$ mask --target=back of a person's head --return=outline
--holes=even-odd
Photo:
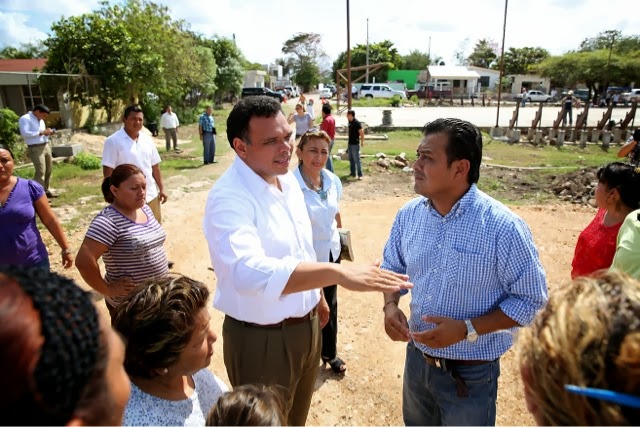
[[[640,425],[640,409],[585,396],[567,389],[565,385],[640,396],[640,282],[618,272],[602,271],[589,278],[580,278],[552,293],[548,305],[538,314],[531,327],[522,330],[519,341],[520,351],[520,364],[528,407],[539,425]]]
[[[101,330],[98,314],[88,294],[77,286],[72,280],[46,270],[15,267],[0,269],[0,365],[4,368],[0,390],[0,417],[4,425],[64,425],[75,419],[87,425],[107,425],[121,422],[123,413],[116,413],[106,379],[109,350],[107,340]]]
[[[326,103],[322,105],[322,111],[323,113],[328,115],[331,114],[332,110],[332,108],[330,104]]]
[[[267,96],[249,96],[238,101],[227,118],[227,137],[232,149],[235,149],[233,142],[236,137],[248,143],[249,127],[250,120],[255,117],[266,118],[274,117],[281,112],[281,104],[277,99]]]
[[[248,384],[235,387],[233,391],[224,394],[211,409],[207,419],[207,426],[286,426],[286,419],[284,413],[284,388],[280,387]]]
[[[112,319],[112,326],[125,338],[126,346],[124,367],[130,376],[153,378],[157,376],[157,372],[176,363],[189,342],[197,325],[197,318],[205,307],[210,293],[204,284],[178,274],[171,274],[164,278],[151,280],[139,286],[125,298],[121,304],[117,307]]]
[[[633,140],[640,142],[640,128],[639,128],[635,130],[633,134]]]
[[[599,169],[597,173],[598,180],[607,186],[609,190],[616,189],[620,198],[620,202],[629,209],[634,210],[640,208],[640,171],[634,166],[627,163],[619,162],[613,162]]]

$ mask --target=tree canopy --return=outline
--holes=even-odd
[[[489,68],[493,67],[499,59],[497,52],[498,50],[498,45],[492,40],[484,38],[477,41],[471,54],[467,57],[466,62],[467,64],[478,67]]]
[[[388,66],[369,74],[370,80],[374,79],[379,82],[386,82],[388,79],[388,71],[391,69],[404,69],[404,60],[392,42],[388,40],[369,45],[369,64],[382,63],[388,63]],[[358,44],[351,51],[351,66],[354,67],[366,65],[366,45]],[[346,55],[346,51],[343,51],[333,63],[332,71],[335,79],[337,70],[346,68],[347,64]],[[366,73],[363,71],[352,71],[352,78],[354,79]]]
[[[295,82],[302,87],[307,92],[321,81],[322,77],[318,64],[326,55],[323,50],[321,44],[322,39],[320,35],[316,33],[297,33],[283,43],[282,52],[290,58],[295,77]]]
[[[538,47],[531,47],[515,48],[511,47],[504,54],[504,75],[515,74],[526,74],[532,71],[533,67],[546,59],[550,56],[549,52],[545,49]],[[495,67],[499,68],[499,58],[496,62]]]
[[[404,69],[411,70],[423,70],[427,68],[431,63],[431,59],[428,53],[422,52],[416,49],[411,51],[406,55],[402,57],[404,64]]]

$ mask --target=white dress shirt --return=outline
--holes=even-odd
[[[45,120],[40,120],[30,111],[19,118],[19,128],[21,136],[24,138],[27,146],[44,144],[48,142],[49,138],[44,135],[40,135],[40,132],[47,130],[44,121]]]
[[[339,213],[339,201],[342,195],[342,185],[340,179],[333,173],[325,169],[321,171],[323,178],[323,190],[327,192],[327,200],[322,200],[317,192],[309,188],[304,181],[298,167],[293,172],[304,195],[305,200],[312,227],[313,239],[313,245],[319,262],[330,262],[329,254],[330,252],[335,262],[340,254],[341,250],[340,238],[337,227],[336,214]]]
[[[164,128],[169,129],[178,128],[179,126],[179,121],[177,115],[174,113],[165,112],[161,117],[161,128],[166,129]]]
[[[305,316],[320,302],[320,290],[313,290],[284,295],[282,293],[291,275],[300,262],[316,262],[316,256],[313,246],[311,226],[300,186],[291,172],[278,177],[282,191],[269,184],[246,165],[242,159],[236,157],[232,165],[217,181],[210,192],[206,204],[203,226],[217,280],[214,304],[215,308],[238,320],[265,325],[278,323],[287,318]]]
[[[123,164],[132,164],[141,169],[145,176],[147,185],[146,200],[148,202],[153,200],[158,197],[159,191],[152,173],[152,167],[160,163],[161,159],[152,137],[140,131],[137,141],[131,139],[123,128],[113,134],[105,140],[102,156],[102,165],[113,168]]]

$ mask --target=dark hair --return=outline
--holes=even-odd
[[[126,119],[127,119],[130,114],[133,113],[143,113],[143,112],[142,108],[138,105],[134,104],[127,107],[126,108],[124,111],[123,118]]]
[[[0,150],[4,150],[8,152],[10,152],[9,153],[14,161],[15,161],[15,157],[12,151],[8,146],[1,143],[0,144]]]
[[[50,109],[44,105],[42,104],[37,104],[33,109],[33,111],[39,111],[43,113],[49,114],[50,113]]]
[[[640,173],[636,172],[636,168],[632,165],[620,162],[613,162],[599,169],[597,173],[598,180],[610,189],[616,189],[620,196],[620,200],[624,205],[633,210],[640,208]]]
[[[138,174],[142,174],[144,175],[141,169],[134,165],[128,164],[122,164],[115,168],[110,176],[105,178],[102,183],[101,188],[104,199],[107,203],[114,203],[115,198],[110,188],[113,184],[118,189],[121,184],[132,176]]]
[[[0,406],[3,422],[9,425],[65,425],[75,416],[82,418],[89,425],[106,425],[114,423],[109,391],[105,378],[109,351],[107,339],[101,329],[97,312],[88,293],[79,288],[72,280],[46,270],[13,266],[0,270],[0,356],[0,365],[6,368],[3,372],[3,386],[0,391]]]
[[[266,96],[251,96],[238,101],[227,118],[227,137],[232,149],[235,149],[233,142],[236,137],[249,144],[251,143],[248,137],[249,131],[249,122],[254,117],[269,118],[273,117],[282,112],[280,103],[277,99]]]
[[[328,115],[331,114],[332,108],[330,104],[326,103],[325,102],[322,106],[322,112]]]
[[[126,338],[126,347],[124,367],[129,375],[150,378],[157,376],[156,370],[169,367],[176,362],[189,342],[195,329],[197,316],[201,310],[206,307],[209,291],[205,285],[182,275],[172,274],[164,278],[150,281],[141,285],[128,295],[117,308],[112,319],[112,326]]]
[[[355,118],[356,115],[354,110],[352,109],[351,109],[347,111],[347,115],[350,115]]]
[[[207,418],[207,426],[281,426],[286,425],[284,398],[284,388],[273,386],[246,384],[237,387],[221,396],[211,410]]]
[[[448,165],[457,160],[468,160],[470,163],[470,168],[468,176],[468,183],[473,184],[478,182],[480,174],[480,167],[482,156],[482,135],[478,128],[470,122],[453,118],[441,118],[428,123],[423,127],[422,132],[425,137],[432,134],[442,133],[448,136],[448,142],[446,148],[446,152]]]
[[[635,130],[633,134],[633,140],[640,142],[640,128],[639,128]]]

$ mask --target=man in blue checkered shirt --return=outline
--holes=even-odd
[[[547,301],[546,278],[530,231],[525,222],[506,207],[477,188],[482,154],[482,134],[472,123],[456,119],[439,119],[426,125],[414,165],[415,190],[420,196],[403,206],[397,215],[384,250],[383,269],[408,274],[412,284],[409,322],[398,306],[401,293],[385,294],[385,329],[391,340],[408,342],[403,385],[403,416],[405,425],[494,425],[496,416],[497,383],[500,372],[499,358],[512,346],[515,328],[529,324]]]
[[[213,116],[212,115],[213,109],[211,106],[207,106],[205,113],[202,114],[199,119],[199,131],[200,139],[203,143],[203,156],[205,165],[217,163],[214,158],[215,156],[216,130]]]

